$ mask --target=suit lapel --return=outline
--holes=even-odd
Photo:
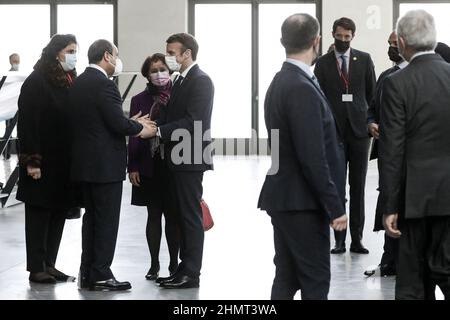
[[[351,48],[349,63],[350,68],[349,77],[350,89],[352,86],[352,79],[357,78],[355,75],[359,72],[359,58],[355,51],[352,49]]]
[[[345,86],[342,79],[340,75],[340,70],[339,72],[338,65],[339,65],[334,51],[330,53],[329,66],[328,64],[329,70],[333,70],[331,74],[334,76],[334,80],[331,81],[337,83],[338,83],[339,89],[340,87],[343,91],[342,92],[345,90]]]
[[[168,106],[169,107],[175,104],[180,96],[183,96],[183,93],[192,78],[196,74],[198,69],[199,69],[198,65],[194,65],[183,80],[181,84],[176,88],[177,89],[172,91]]]

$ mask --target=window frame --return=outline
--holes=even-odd
[[[189,0],[188,7],[188,32],[195,36],[195,5],[200,4],[251,4],[252,8],[251,27],[252,42],[251,57],[252,64],[251,69],[252,76],[251,95],[251,126],[252,132],[256,132],[256,136],[249,139],[239,139],[237,138],[223,139],[223,148],[226,149],[227,140],[234,140],[234,145],[238,145],[238,140],[245,140],[245,154],[268,154],[267,146],[267,139],[260,139],[260,129],[265,130],[259,127],[259,100],[261,96],[259,92],[259,4],[316,4],[316,17],[322,27],[322,0],[234,0]],[[234,147],[236,156],[238,147]],[[260,150],[260,144],[262,148],[266,150]]]
[[[57,33],[57,5],[68,4],[108,4],[113,5],[113,40],[115,45],[118,46],[118,11],[117,0],[20,0],[16,1],[8,0],[0,0],[0,5],[29,5],[38,4],[50,5],[50,37]]]

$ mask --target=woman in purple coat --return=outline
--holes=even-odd
[[[162,231],[161,220],[163,213],[165,220],[165,231],[170,257],[169,270],[170,274],[176,271],[178,264],[179,240],[179,232],[174,210],[171,204],[175,203],[170,197],[168,186],[168,169],[165,162],[162,158],[161,148],[155,139],[146,140],[130,137],[128,148],[128,167],[129,179],[133,186],[131,204],[138,206],[147,206],[148,216],[146,231],[146,235],[151,258],[151,266],[145,277],[149,280],[154,280],[158,277],[160,268],[159,255]],[[130,118],[140,112],[144,115],[148,114],[153,122],[160,117],[160,109],[165,107],[169,99],[172,85],[168,68],[163,54],[157,53],[145,60],[141,69],[142,75],[149,80],[145,90],[132,98],[130,110]]]

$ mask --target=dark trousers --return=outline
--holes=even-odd
[[[180,258],[181,262],[178,271],[193,277],[199,277],[202,264],[204,237],[202,209],[200,203],[203,192],[202,179],[203,181],[203,172],[178,171],[178,172],[171,172],[170,187],[172,191],[176,196],[176,207],[178,214],[180,233]]]
[[[345,130],[344,141],[346,160],[348,167],[348,181],[350,188],[350,205],[349,224],[352,241],[356,243],[362,240],[365,220],[365,187],[368,164],[368,159],[370,142],[369,138],[356,138],[349,124],[347,125],[347,129]],[[335,238],[337,242],[345,242],[346,236],[346,229],[345,231],[335,232]]]
[[[384,238],[384,244],[383,249],[384,251],[381,260],[380,264],[382,265],[386,265],[395,270],[397,269],[398,252],[399,240],[391,237],[389,236],[385,233]]]
[[[11,141],[8,141],[6,144],[5,148],[3,152],[3,155],[5,159],[9,159],[11,154]],[[5,121],[5,135],[4,133],[3,139],[7,139],[10,138],[6,136],[6,134],[12,123],[12,119],[10,119]]]
[[[272,300],[292,300],[298,290],[301,290],[301,295],[303,300],[326,300],[328,295],[330,283],[330,244],[329,219],[325,213],[314,211],[310,212],[304,211],[302,212],[268,212],[271,217],[274,230],[274,236],[275,254],[274,261],[276,268],[276,274],[273,283],[271,297]]]
[[[435,286],[438,285],[442,291],[446,300],[450,300],[450,217],[430,217],[421,219],[410,219],[402,220],[399,228],[402,234],[399,240],[399,256],[396,283],[396,291],[395,295],[397,300],[430,300],[435,299],[434,294]]]
[[[114,277],[110,267],[113,260],[116,244],[119,224],[121,200],[122,196],[122,182],[116,182],[114,183],[83,183],[82,188],[84,202],[86,211],[83,217],[82,234],[82,252],[80,274],[91,282],[106,280]]]
[[[33,273],[46,271],[46,267],[55,267],[58,252],[65,222],[66,216],[66,210],[60,209],[50,209],[35,206],[25,203],[25,228],[26,240],[27,262],[27,270]]]

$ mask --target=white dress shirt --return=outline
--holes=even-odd
[[[335,50],[335,55],[339,65],[339,69],[338,71],[340,72],[342,68],[342,61],[341,56],[344,56],[344,58],[346,61],[347,71],[347,75],[349,71],[350,55],[351,51],[351,48],[350,48],[344,53],[340,53],[336,51]]]
[[[108,78],[109,78],[105,70],[98,65],[96,64],[89,64],[89,67],[96,69],[100,71]]]
[[[421,51],[423,52],[419,52],[413,55],[411,58],[409,62],[411,63],[413,60],[414,59],[420,56],[430,54],[435,54],[435,51]]]

